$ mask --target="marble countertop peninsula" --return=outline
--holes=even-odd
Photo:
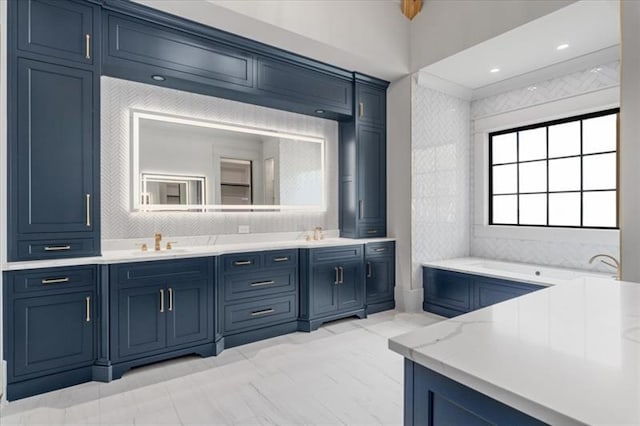
[[[554,286],[463,315],[390,339],[389,348],[411,360],[510,406],[550,424],[581,424],[640,425],[640,284],[587,277],[569,281],[566,285]]]
[[[376,238],[358,239],[342,238],[338,237],[338,231],[324,231],[324,239],[306,241],[306,234],[297,232],[287,233],[236,234],[213,236],[179,237],[168,236],[163,238],[161,251],[154,251],[154,238],[127,239],[117,240],[104,240],[102,244],[102,256],[12,262],[3,263],[2,267],[4,271],[80,265],[109,264],[213,256],[224,254],[258,251],[327,247],[372,243],[396,240],[392,238]],[[138,246],[143,243],[147,244],[148,250],[144,253]],[[169,240],[175,246],[170,250],[165,250],[166,244]]]

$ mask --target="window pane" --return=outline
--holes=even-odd
[[[580,192],[572,193],[549,194],[549,225],[562,226],[580,226],[580,210],[581,206],[580,197]]]
[[[519,132],[519,160],[524,161],[542,159],[546,157],[546,127]]]
[[[514,131],[514,133],[505,134],[492,137],[492,164],[508,163],[517,161],[517,135]]]
[[[517,166],[513,163],[512,165],[494,166],[493,169],[493,194],[517,193]]]
[[[549,127],[549,158],[576,155],[580,154],[580,121],[575,121]]]
[[[547,198],[546,194],[533,194],[531,195],[520,195],[520,219],[519,223],[522,225],[546,225],[547,221]]]
[[[519,166],[520,179],[519,186],[519,190],[521,193],[526,192],[541,192],[547,190],[547,178],[546,161],[535,161],[537,162],[525,163],[521,163]]]
[[[616,128],[617,114],[610,115],[588,119],[583,121],[583,153],[587,154],[590,153],[613,151],[617,149],[617,132]]]
[[[616,191],[602,191],[600,192],[584,192],[583,197],[583,226],[602,227],[616,227]]]
[[[558,159],[549,161],[549,191],[557,191],[580,190],[580,157],[573,157],[575,158]]]
[[[492,205],[493,211],[492,217],[492,222],[496,224],[517,224],[517,195],[504,195],[502,196],[494,196]]]
[[[584,169],[583,182],[583,190],[604,189],[616,189],[616,156],[615,152],[610,154],[592,155],[583,157],[583,165]]]

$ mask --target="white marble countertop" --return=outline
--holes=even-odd
[[[473,257],[466,257],[424,262],[423,266],[465,273],[475,274],[495,278],[512,280],[545,286],[561,285],[576,279],[591,277],[603,279],[613,279],[614,272],[606,273],[587,270],[563,268],[541,265],[520,263]],[[585,268],[590,265],[585,261]]]
[[[551,424],[597,424],[640,425],[640,284],[607,280],[589,277],[572,280],[566,285],[554,286],[429,326],[388,340],[390,349],[424,366],[532,416]]]
[[[102,256],[14,262],[7,262],[2,265],[2,270],[7,271],[53,267],[136,262],[188,258],[215,256],[224,254],[245,252],[303,248],[314,248],[376,243],[396,240],[392,238],[376,238],[360,239],[338,238],[327,238],[315,241],[293,240],[259,241],[259,237],[255,237],[258,241],[248,242],[223,242],[204,245],[186,246],[181,245],[169,250],[164,249],[157,252],[153,250],[153,243],[149,245],[148,251],[144,252],[139,249],[135,249],[132,242],[127,245],[131,249],[123,249],[103,250]]]

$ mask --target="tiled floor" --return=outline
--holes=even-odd
[[[217,357],[204,358],[188,357],[131,370],[122,379],[107,383],[92,382],[3,405],[0,409],[0,425],[27,424],[83,424],[135,425],[184,424],[346,424],[351,425],[402,424],[402,358],[387,348],[387,338],[436,322],[442,318],[425,313],[411,314],[390,311],[369,316],[366,320],[349,319],[329,324],[312,333],[296,333],[227,350]]]

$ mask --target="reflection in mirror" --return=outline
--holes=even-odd
[[[322,138],[289,134],[269,130],[244,127],[149,112],[132,111],[132,187],[136,193],[132,194],[133,210],[235,211],[276,210],[325,210],[324,142]]]

